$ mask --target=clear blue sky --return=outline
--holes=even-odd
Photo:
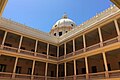
[[[96,15],[96,13],[99,13],[103,11],[109,7],[112,3],[111,4],[110,0],[8,0],[8,3],[4,11],[3,16],[4,17],[20,23],[22,24],[26,24],[26,25],[45,32],[49,32],[52,27],[57,20],[61,18],[65,11],[67,13],[68,17],[74,21],[78,25],[79,25],[83,22],[84,22],[92,17]]]

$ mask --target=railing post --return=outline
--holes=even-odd
[[[106,78],[109,78],[108,69],[106,56],[104,51],[102,54],[103,55],[103,59],[105,67],[106,72],[105,73]]]
[[[76,60],[74,60],[74,80],[76,80]]]
[[[64,59],[66,56],[66,43],[64,43]]]
[[[47,60],[49,57],[49,42],[47,45]]]
[[[21,44],[22,44],[23,36],[21,36],[18,49],[18,54],[20,52]]]
[[[99,26],[98,30],[100,41],[100,47],[103,47],[103,40],[101,30]]]
[[[46,62],[45,74],[45,80],[47,80],[47,73],[48,67],[48,63]]]
[[[3,48],[7,35],[8,32],[6,30],[2,41],[1,49],[2,48],[3,50]]]
[[[86,52],[86,45],[85,34],[83,34],[83,42],[84,48],[84,52]]]
[[[36,55],[38,44],[38,40],[36,40],[35,47],[35,54],[33,55],[37,56]]]
[[[12,78],[15,78],[16,67],[18,62],[18,57],[16,57],[16,58],[13,71]]]
[[[32,68],[32,72],[31,76],[32,74],[31,80],[34,80],[34,72],[35,64],[35,60],[33,60]]]
[[[86,71],[86,80],[89,80],[89,72],[88,65],[88,61],[87,57],[85,57],[85,61]]]
[[[115,18],[114,22],[117,33],[118,37],[118,41],[120,41],[120,32],[118,23],[116,19]]]

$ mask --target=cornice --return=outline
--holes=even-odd
[[[34,38],[38,38],[36,39],[45,41],[55,44],[59,43],[58,42],[58,38],[56,38],[56,37],[49,34],[41,31],[27,26],[13,21],[2,17],[0,17],[0,27],[2,27],[6,29],[14,31],[24,35],[24,34]]]
[[[66,34],[63,35],[59,37],[59,43],[61,43],[67,40],[68,40],[73,37],[77,35],[82,33],[87,30],[94,27],[98,24],[104,23],[104,22],[112,17],[117,15],[120,14],[120,9],[115,6],[111,6],[111,7],[107,9],[99,14],[98,14],[85,22],[81,24],[77,27],[73,29]]]

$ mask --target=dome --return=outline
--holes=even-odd
[[[63,18],[59,20],[53,25],[52,29],[63,27],[72,27],[72,28],[76,27],[76,26],[75,22],[70,19],[69,20],[66,14],[63,15],[65,16],[61,17]]]

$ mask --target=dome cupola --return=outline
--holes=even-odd
[[[72,29],[76,27],[76,26],[75,22],[68,18],[67,14],[64,14],[63,17],[54,24],[50,32],[50,34],[56,36],[60,36],[66,33]]]

